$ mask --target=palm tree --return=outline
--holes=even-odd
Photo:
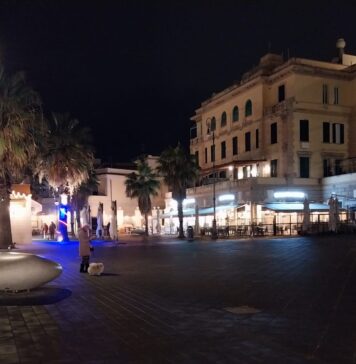
[[[198,176],[199,172],[199,168],[195,159],[196,156],[188,155],[178,142],[177,148],[169,147],[167,150],[163,151],[159,158],[157,171],[164,179],[164,181],[168,186],[172,193],[172,198],[176,200],[178,205],[179,233],[178,238],[184,238],[183,221],[183,201],[186,197],[186,189],[194,183]]]
[[[151,196],[154,196],[158,194],[157,190],[159,189],[160,182],[156,179],[157,177],[148,164],[145,157],[140,157],[135,163],[137,168],[137,172],[133,172],[127,176],[125,183],[126,187],[126,195],[132,199],[137,197],[138,201],[138,206],[142,215],[144,215],[145,221],[145,235],[148,236],[148,215],[151,211]]]
[[[94,170],[91,170],[88,177],[87,181],[83,182],[79,187],[75,189],[71,199],[71,203],[72,211],[76,211],[77,225],[79,228],[80,224],[80,212],[86,204],[88,200],[88,196],[92,195],[96,191],[99,184],[99,181],[96,175]],[[74,221],[73,216],[71,221],[72,227],[72,231],[74,231]]]
[[[48,134],[42,146],[37,169],[40,181],[44,178],[48,181],[49,185],[55,189],[58,194],[67,194],[70,201],[70,197],[76,189],[89,178],[89,174],[93,169],[94,158],[92,153],[90,132],[89,128],[80,127],[78,119],[71,118],[69,114],[57,114],[53,113],[48,121]],[[65,223],[60,223],[60,229],[64,240],[68,240],[67,227]]]
[[[43,125],[40,121],[40,100],[38,95],[32,89],[27,86],[24,73],[20,72],[10,76],[6,75],[3,68],[0,65],[0,249],[5,248],[12,244],[12,239],[10,217],[9,209],[10,201],[11,184],[16,181],[20,181],[24,176],[24,171],[28,170],[31,160],[32,162],[37,150],[37,138],[43,129]]]

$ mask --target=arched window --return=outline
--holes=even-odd
[[[210,118],[208,118],[207,121],[207,134],[209,134],[214,131],[216,130],[216,118],[214,117]]]
[[[227,123],[227,115],[225,111],[224,111],[221,116],[221,127],[225,127]]]
[[[211,120],[211,131],[215,131],[216,129],[216,120],[214,116]]]
[[[233,122],[235,122],[239,120],[239,110],[238,106],[235,106],[233,109],[232,114],[232,118]]]
[[[245,105],[245,115],[246,117],[252,115],[252,104],[251,100],[247,100],[246,104]]]

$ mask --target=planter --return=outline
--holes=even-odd
[[[12,252],[0,252],[0,290],[5,291],[14,291],[31,290],[55,279],[62,273],[62,265],[42,257],[33,254]]]

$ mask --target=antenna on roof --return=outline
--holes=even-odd
[[[346,43],[344,39],[343,38],[339,38],[336,43],[336,46],[339,51],[339,63],[342,64],[343,62],[344,49],[346,45]]]

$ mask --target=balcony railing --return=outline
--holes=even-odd
[[[330,165],[328,170],[324,172],[325,176],[323,177],[328,177],[338,175],[353,173],[356,173],[356,158],[348,158],[346,159],[340,160],[338,164]]]
[[[264,109],[264,116],[266,116],[281,113],[285,112],[290,109],[292,108],[294,101],[294,97],[287,99],[272,106],[266,107]]]

